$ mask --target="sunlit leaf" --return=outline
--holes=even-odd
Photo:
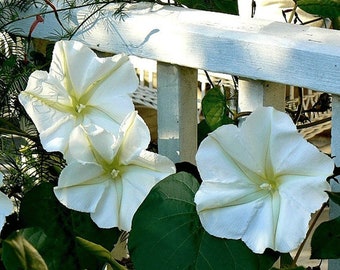
[[[135,268],[141,270],[146,269],[150,270],[157,269],[167,270],[178,269],[211,269],[215,270],[224,269],[242,269],[253,270],[268,269],[278,257],[272,253],[267,252],[263,255],[256,255],[249,250],[244,243],[239,240],[230,240],[213,237],[206,232],[201,225],[196,211],[196,207],[194,201],[194,196],[199,186],[197,180],[190,174],[182,172],[170,176],[158,183],[151,191],[134,216],[128,244],[131,257],[134,264]]]
[[[227,116],[227,111],[226,98],[219,88],[217,87],[213,87],[215,88],[210,89],[204,97],[202,101],[202,112],[205,118],[207,124],[212,131],[224,124],[230,123],[232,122]]]
[[[311,259],[335,259],[340,258],[340,216],[338,218],[321,223],[316,229],[312,237],[311,242]]]
[[[2,255],[2,260],[7,270],[8,269],[36,270],[48,270],[47,266],[44,260],[36,249],[24,238],[20,232],[15,232],[4,240],[2,246],[3,244]]]

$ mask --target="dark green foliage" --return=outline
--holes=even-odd
[[[327,191],[327,195],[328,194],[330,199],[335,203],[340,206],[340,192],[333,192]]]
[[[66,269],[70,270],[91,269],[101,269],[103,262],[95,256],[93,256],[77,242],[76,237],[80,237],[100,245],[109,250],[111,250],[117,241],[120,234],[119,230],[115,228],[111,229],[99,229],[92,221],[89,214],[72,211],[60,204],[54,195],[53,190],[53,185],[49,183],[42,183],[26,193],[24,198],[21,203],[20,214],[20,218],[21,226],[25,228],[31,228],[30,231],[25,231],[25,236],[38,251],[46,262],[49,270],[54,270]]]
[[[297,4],[300,8],[309,13],[313,14],[326,18],[336,18],[340,16],[340,1],[338,0],[297,0]]]
[[[228,115],[230,111],[227,103],[227,99],[225,94],[221,91],[220,87],[215,87],[210,89],[204,97],[202,101],[202,112],[205,119],[206,123],[211,131],[212,131],[221,126],[225,124],[230,124],[234,122]]]
[[[332,20],[333,28],[336,29],[340,29],[340,1],[338,0],[296,0],[297,4],[300,8],[309,13],[317,15],[324,18],[329,18]]]
[[[190,8],[202,10],[218,12],[230,14],[238,15],[238,7],[237,0],[180,0],[178,2]]]
[[[311,242],[311,246],[312,250],[311,259],[336,259],[340,258],[340,217],[321,223],[316,229],[313,235]]]
[[[2,260],[6,269],[15,270],[48,270],[46,263],[38,252],[23,236],[22,232],[14,232],[13,234],[5,239],[3,243]]]
[[[157,269],[167,270],[180,269],[197,269],[208,270],[243,269],[252,270],[269,269],[276,259],[278,255],[269,251],[262,255],[257,255],[251,252],[242,241],[224,239],[211,236],[202,227],[196,211],[194,200],[194,196],[199,186],[197,180],[190,174],[182,172],[170,176],[158,183],[151,191],[138,210],[134,217],[129,239],[129,249],[133,263],[137,269],[141,270],[146,269],[150,270]]]

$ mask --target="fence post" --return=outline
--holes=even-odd
[[[267,82],[242,78],[239,82],[239,108],[240,112],[245,111],[252,111],[260,106],[272,106],[278,110],[284,111],[285,105],[286,86],[281,84],[271,82]]]
[[[197,69],[195,69],[159,62],[157,64],[157,97],[158,119],[158,143],[159,153],[168,157],[175,162],[186,161],[195,164],[195,156],[197,148]]]
[[[335,165],[340,166],[340,95],[332,95],[332,117],[331,140],[331,148],[332,156],[334,156]],[[336,218],[336,217],[340,216],[340,207],[330,201],[330,219]],[[340,269],[340,260],[330,259],[328,263],[328,270],[336,270]],[[332,191],[336,192],[340,192],[340,185],[334,181],[331,181]]]

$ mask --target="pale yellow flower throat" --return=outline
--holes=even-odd
[[[261,189],[271,191],[273,187],[272,186],[270,183],[262,183],[260,186]]]
[[[77,106],[76,104],[76,109],[77,113],[81,113],[85,108],[86,106],[83,104],[78,104]]]

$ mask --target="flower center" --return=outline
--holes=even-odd
[[[272,186],[270,183],[262,183],[260,186],[261,189],[271,191],[273,187]]]
[[[86,106],[83,104],[78,104],[76,107],[76,109],[77,113],[81,113]]]
[[[113,169],[112,168],[111,175],[113,179],[117,178],[117,177],[119,174],[119,170]]]

